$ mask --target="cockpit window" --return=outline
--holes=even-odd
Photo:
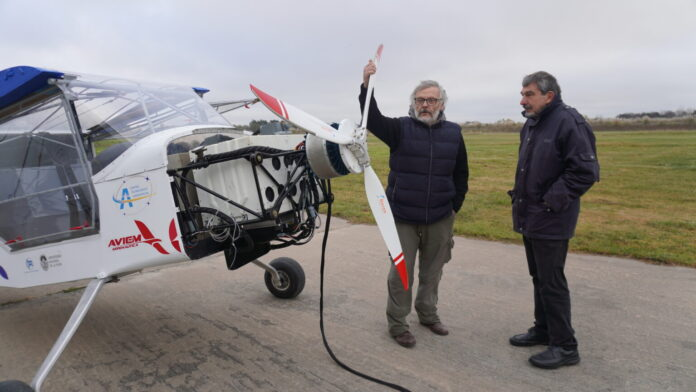
[[[69,127],[64,102],[59,95],[25,110],[0,124],[0,185],[0,241],[11,249],[16,250],[91,234],[98,230],[97,215],[95,209],[97,204],[90,182],[90,173],[84,157],[84,148]]]

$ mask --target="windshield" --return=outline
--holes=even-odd
[[[111,78],[87,77],[82,76],[78,79],[59,81],[59,86],[73,102],[81,130],[94,144],[95,152],[117,142],[127,142],[132,143],[151,134],[176,127],[194,125],[208,125],[229,126],[228,122],[208,104],[203,101],[191,88],[167,86]]]

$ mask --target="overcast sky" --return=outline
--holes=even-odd
[[[613,117],[620,113],[696,108],[696,0],[475,1],[348,0],[340,1],[288,0],[162,1],[133,0],[107,1],[66,1],[0,0],[0,69],[26,64],[62,71],[74,71],[210,88],[207,101],[253,97],[248,87],[250,83],[326,121],[360,120],[357,98],[363,67],[381,42],[385,46],[374,90],[382,113],[395,117],[406,115],[410,91],[420,80],[435,79],[444,85],[450,98],[445,114],[453,121],[494,121],[507,118],[520,121],[519,93],[522,76],[543,69],[557,76],[566,102],[588,116]],[[254,109],[231,112],[227,117],[232,123],[247,123],[251,118],[274,119],[259,103]]]

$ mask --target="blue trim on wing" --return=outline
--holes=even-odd
[[[4,279],[9,280],[8,274],[7,273],[1,265],[0,267],[0,277],[1,275]]]
[[[192,87],[192,88],[196,94],[197,94],[201,97],[204,97],[202,96],[210,91],[210,90],[206,88],[196,87]]]
[[[11,105],[49,86],[48,79],[61,79],[66,74],[63,72],[50,70],[29,66],[14,66],[0,71],[0,109]],[[210,91],[209,89],[200,87],[192,87],[195,93],[202,97],[206,93]]]
[[[63,77],[64,73],[35,67],[25,66],[17,66],[0,71],[0,109],[15,103],[36,92],[42,90],[48,86],[48,80],[52,78],[59,79]]]

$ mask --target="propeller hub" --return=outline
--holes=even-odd
[[[365,167],[370,165],[370,160],[369,155],[367,151],[367,146],[365,142],[350,144],[346,146],[347,148],[353,155],[360,165],[361,167]]]

